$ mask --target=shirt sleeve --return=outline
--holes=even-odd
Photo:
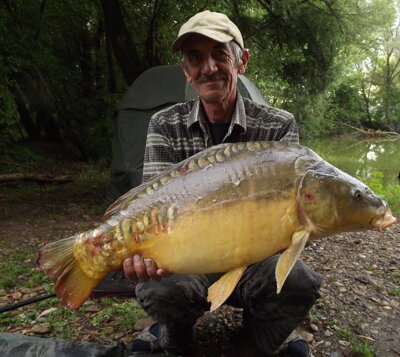
[[[154,116],[150,119],[147,137],[144,157],[143,176],[142,181],[144,182],[153,176],[158,174],[176,162],[176,155],[168,137],[164,122],[161,117]]]
[[[280,141],[284,142],[293,143],[299,143],[299,137],[297,125],[295,119],[293,115],[291,115],[282,129],[283,136],[281,137]]]

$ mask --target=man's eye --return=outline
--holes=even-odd
[[[188,57],[190,62],[196,62],[200,61],[200,55],[198,54],[190,54]]]
[[[224,58],[228,55],[226,51],[220,50],[221,51],[217,51],[217,56],[221,58]]]

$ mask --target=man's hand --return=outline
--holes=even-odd
[[[131,280],[135,282],[139,281],[142,282],[146,282],[152,279],[156,281],[160,281],[164,277],[170,276],[172,274],[165,270],[157,267],[156,263],[150,259],[144,259],[141,255],[136,254],[133,258],[128,258],[124,261],[123,266],[124,273],[127,279]]]

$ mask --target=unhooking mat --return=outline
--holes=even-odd
[[[13,333],[0,333],[0,357],[125,357],[124,345],[116,342],[110,345],[102,345],[86,342],[78,342],[55,338],[45,338],[26,336]]]

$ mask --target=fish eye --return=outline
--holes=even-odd
[[[358,201],[362,199],[362,193],[358,188],[353,194],[353,199],[356,201]]]

